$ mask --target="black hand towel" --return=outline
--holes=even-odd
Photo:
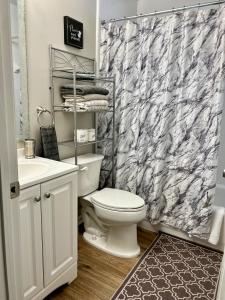
[[[55,128],[56,127],[42,127],[40,128],[42,147],[43,157],[46,158],[59,161],[60,160],[59,155],[57,139]]]

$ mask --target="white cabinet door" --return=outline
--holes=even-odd
[[[42,215],[43,252],[44,268],[44,281],[46,286],[56,278],[71,265],[77,261],[77,173],[73,173],[58,178],[42,184],[41,189],[42,203],[41,201]]]
[[[24,299],[30,299],[41,290],[43,289],[43,278],[42,247],[41,224],[41,218],[40,195],[40,185],[38,185],[24,190],[22,190],[19,199],[20,240],[22,270],[21,274],[22,276]]]

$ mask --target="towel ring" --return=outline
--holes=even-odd
[[[37,108],[37,120],[40,127],[50,127],[54,125],[54,119],[53,114],[50,110],[46,109],[41,106],[40,106],[38,107]],[[43,113],[48,113],[50,115],[51,119],[51,124],[48,126],[44,126],[41,122],[40,118]]]

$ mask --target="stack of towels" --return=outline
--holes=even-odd
[[[108,110],[108,109],[109,95],[108,97],[109,92],[108,90],[104,88],[91,85],[76,85],[76,110],[79,111],[103,111]],[[74,103],[73,84],[66,84],[62,86],[61,86],[60,90],[63,101],[64,110],[69,111],[73,111],[74,109]]]

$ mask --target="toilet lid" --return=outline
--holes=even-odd
[[[143,199],[140,197],[136,195],[126,191],[116,189],[106,188],[102,190],[93,194],[91,197],[92,202],[97,205],[101,206],[105,208],[116,210],[137,210],[143,208],[145,204]]]

